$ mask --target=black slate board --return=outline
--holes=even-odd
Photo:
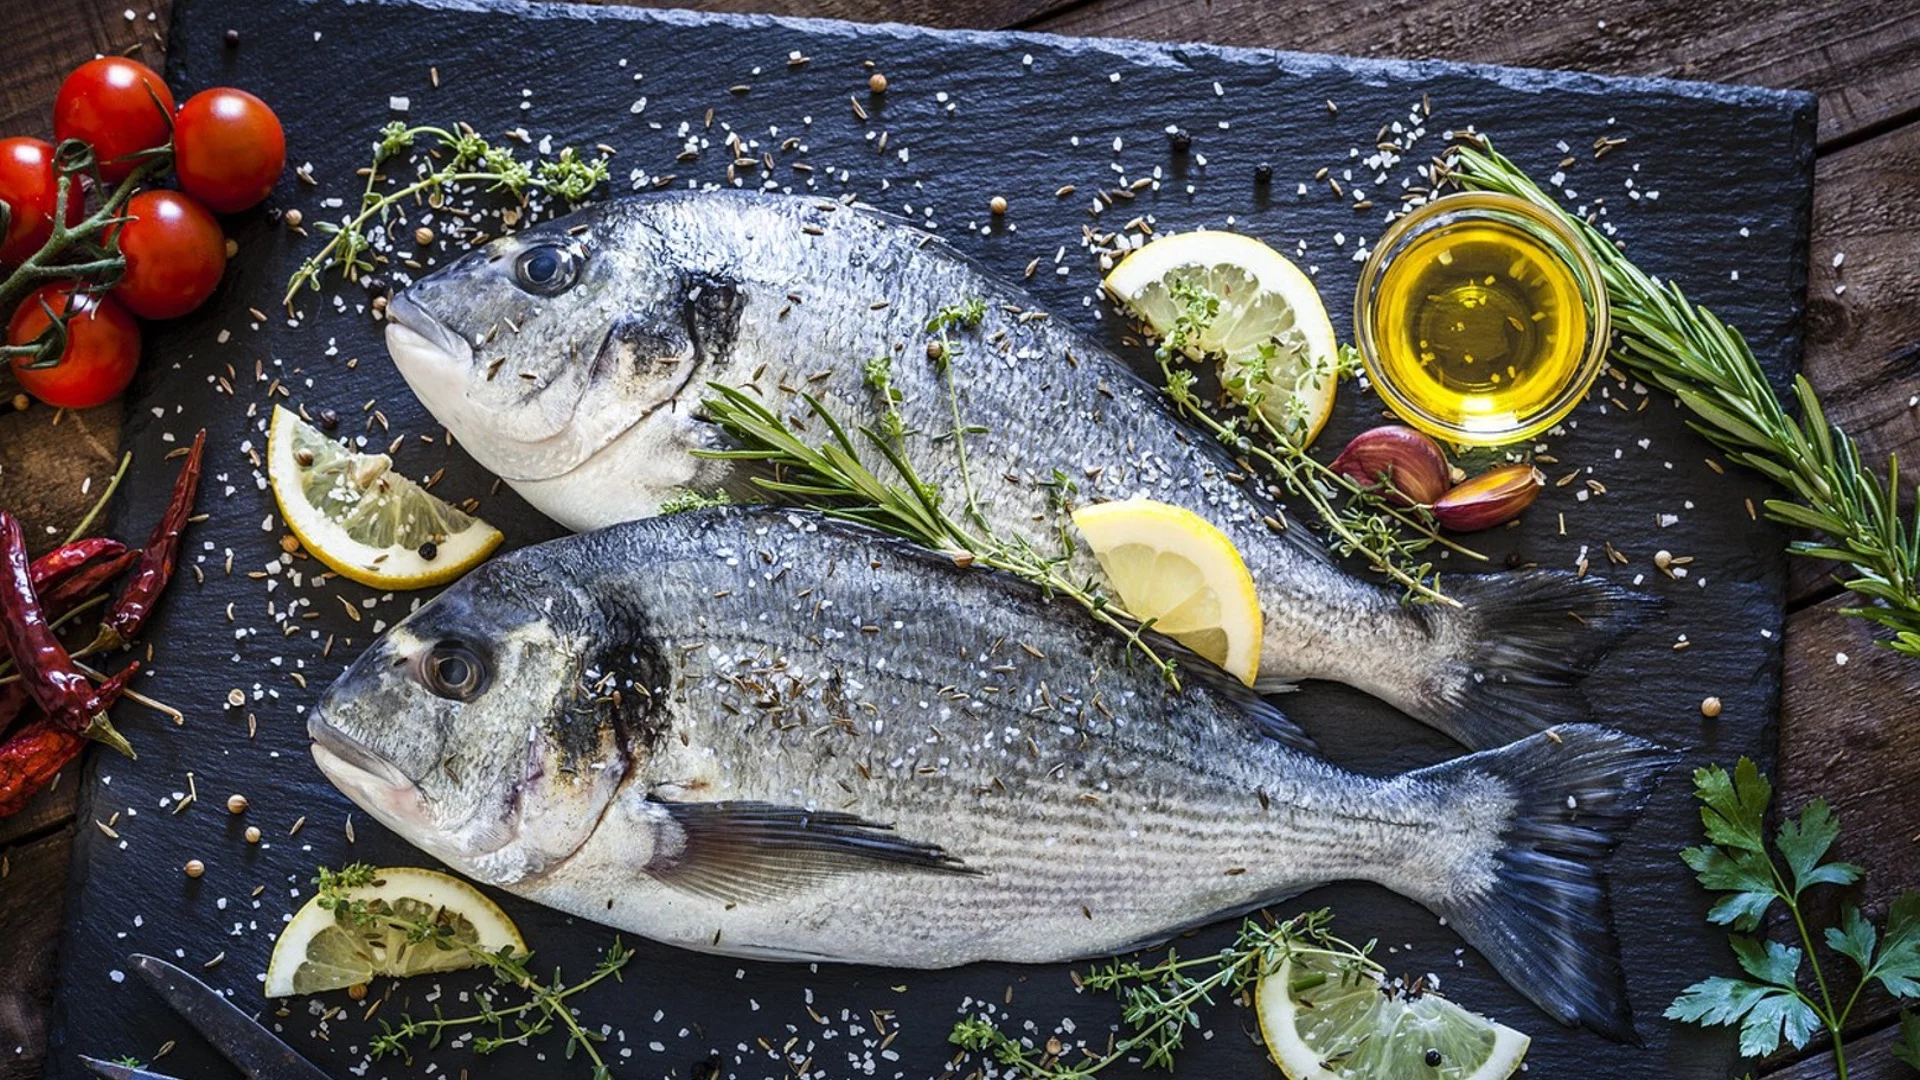
[[[1032,288],[1053,312],[1118,343],[1120,324],[1091,303],[1099,270],[1078,244],[1082,229],[1151,213],[1163,229],[1231,225],[1313,265],[1337,326],[1349,326],[1355,248],[1381,228],[1381,209],[1359,214],[1311,178],[1324,165],[1361,188],[1377,129],[1430,98],[1434,114],[1414,159],[1439,150],[1441,130],[1474,125],[1544,179],[1565,155],[1569,205],[1602,209],[1647,269],[1674,278],[1745,333],[1782,386],[1797,363],[1804,300],[1814,107],[1809,94],[1528,71],[816,22],[477,2],[179,0],[168,74],[178,93],[233,83],[263,94],[288,123],[291,164],[310,163],[317,188],[285,178],[274,205],[337,218],[328,197],[354,198],[369,139],[404,94],[416,122],[470,121],[489,134],[523,124],[535,140],[617,146],[615,188],[627,189],[630,170],[723,182],[725,124],[775,152],[781,184],[805,182],[786,162],[812,162],[817,189],[923,217],[1010,279],[1039,257]],[[221,297],[200,315],[153,330],[126,432],[138,464],[113,524],[133,536],[153,517],[173,467],[161,458],[202,424],[211,428],[208,480],[186,554],[207,578],[184,577],[150,630],[156,670],[141,686],[190,714],[183,729],[122,709],[141,761],[92,758],[82,819],[113,820],[120,839],[81,829],[56,1003],[50,1075],[78,1076],[75,1053],[148,1056],[177,1038],[161,1067],[191,1078],[231,1073],[138,983],[121,981],[125,954],[140,949],[196,966],[224,954],[206,977],[252,1008],[277,926],[308,894],[315,864],[430,862],[362,817],[345,836],[351,809],[306,756],[303,711],[368,638],[374,619],[396,620],[409,606],[341,583],[273,588],[245,576],[279,557],[279,528],[244,447],[260,450],[270,380],[315,411],[331,406],[358,432],[369,398],[409,441],[399,466],[418,477],[447,466],[441,494],[485,496],[483,512],[520,545],[556,530],[449,447],[387,362],[358,290],[303,297],[297,326],[277,310],[278,287],[317,244],[248,213],[229,223],[241,251]],[[1668,597],[1670,618],[1618,651],[1589,684],[1601,719],[1685,749],[1688,766],[1748,754],[1770,763],[1779,690],[1784,561],[1778,532],[1749,522],[1743,501],[1766,493],[1751,477],[1716,474],[1670,401],[1607,382],[1550,444],[1565,470],[1588,465],[1607,493],[1577,501],[1579,482],[1551,489],[1520,529],[1486,539],[1487,550],[1570,568],[1585,550],[1596,571]],[[580,1000],[587,1017],[610,1025],[616,1076],[702,1076],[711,1055],[725,1077],[964,1076],[944,1038],[954,1018],[985,1007],[1019,1033],[1103,1045],[1118,1013],[1110,999],[1074,993],[1066,969],[987,966],[932,973],[740,963],[642,943],[626,982]],[[1697,831],[1684,770],[1674,772],[1611,867],[1642,1049],[1554,1028],[1423,910],[1371,887],[1333,886],[1288,906],[1332,904],[1349,936],[1377,936],[1393,969],[1441,974],[1448,993],[1536,1036],[1529,1076],[1726,1077],[1733,1062],[1731,1038],[1678,1029],[1658,1014],[1687,981],[1729,966],[1722,937],[1702,922],[1707,902],[1673,856]],[[340,994],[267,1015],[288,1040],[336,1075],[585,1075],[554,1040],[484,1060],[456,1047],[363,1068],[371,1023]],[[1315,685],[1286,701],[1338,762],[1382,773],[1450,756],[1454,746],[1352,691]],[[1186,1076],[1270,1076],[1245,1011],[1220,1005],[1184,1054]],[[613,933],[506,897],[501,900],[546,961],[582,973]],[[474,978],[376,987],[382,1018],[449,1009]],[[1164,186],[1090,220],[1089,195],[1116,182],[1115,161],[1129,179],[1162,171]],[[1371,422],[1372,399],[1347,393],[1324,447]],[[1664,579],[1649,564],[1655,548],[1696,557],[1683,580]],[[266,616],[298,596],[312,605],[291,638]],[[685,122],[715,148],[678,165]],[[1167,124],[1191,131],[1194,152],[1183,161],[1168,151]],[[867,58],[893,82],[883,101],[867,95]],[[191,770],[204,803],[170,815]],[[1703,722],[1696,706],[1710,692],[1727,703],[1720,721]],[[1008,196],[1014,211],[989,230],[986,201]],[[1630,140],[1598,163],[1590,146],[1602,134]],[[1195,953],[1227,940],[1218,926],[1182,946]],[[228,792],[253,799],[244,819],[224,812]],[[1600,545],[1609,539],[1633,561],[1610,567]],[[891,1012],[885,1053],[869,1011]],[[351,622],[334,595],[375,607]],[[207,863],[198,882],[179,872],[188,857]],[[1275,166],[1270,188],[1252,179],[1259,161]],[[241,840],[248,822],[267,834],[258,848]],[[849,94],[873,115],[856,123]]]

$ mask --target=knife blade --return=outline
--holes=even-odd
[[[111,1080],[176,1080],[176,1078],[142,1068],[80,1055],[79,1059],[83,1066],[96,1075]]]
[[[136,954],[130,958],[130,965],[192,1026],[252,1080],[328,1080],[328,1077],[218,992],[177,966],[152,956]],[[152,1074],[131,1074],[136,1077]]]

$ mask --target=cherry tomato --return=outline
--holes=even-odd
[[[77,137],[93,147],[101,176],[107,183],[117,183],[141,163],[128,155],[167,144],[172,133],[171,118],[176,104],[162,77],[144,65],[122,57],[104,57],[87,62],[69,74],[57,93],[54,108],[54,130],[56,141]]]
[[[76,312],[66,323],[67,343],[58,363],[47,368],[30,369],[31,357],[15,357],[12,363],[14,374],[25,390],[49,405],[65,408],[86,408],[106,402],[121,393],[131,380],[139,362],[141,339],[137,321],[124,307],[110,296],[73,293],[79,283],[68,281],[45,285],[25,299],[13,315],[8,326],[9,344],[26,344],[36,339],[50,323],[43,301],[56,313]]]
[[[111,293],[134,314],[147,319],[170,319],[189,313],[206,301],[218,285],[226,264],[225,237],[213,215],[190,197],[169,190],[149,190],[133,195],[122,213],[134,219],[115,229],[121,253],[126,262],[124,274]]]
[[[176,120],[175,168],[181,188],[216,212],[231,213],[256,205],[272,191],[285,163],[285,142],[283,128],[271,108],[255,95],[233,88],[213,88],[194,95],[183,106]]]
[[[0,138],[0,202],[6,203],[10,216],[4,237],[0,237],[0,264],[17,265],[40,249],[51,235],[57,199],[57,173],[52,145],[38,138]],[[84,213],[84,193],[77,184],[71,186],[66,211],[67,225],[78,224]]]

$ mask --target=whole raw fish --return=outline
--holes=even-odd
[[[1542,571],[1448,577],[1444,585],[1465,607],[1404,605],[1398,592],[1343,572],[1299,526],[1274,534],[1282,512],[1219,446],[1178,422],[1158,389],[1139,378],[1119,359],[921,230],[828,199],[726,192],[686,192],[622,198],[494,242],[411,286],[389,305],[388,350],[418,396],[473,456],[555,520],[578,530],[651,515],[678,492],[730,489],[740,502],[766,499],[738,463],[697,459],[691,451],[723,445],[700,407],[712,382],[748,388],[819,441],[827,436],[800,396],[811,393],[845,424],[878,426],[896,408],[903,454],[956,512],[970,503],[954,433],[959,416],[975,500],[996,532],[1049,553],[1061,551],[1069,508],[1082,502],[1142,496],[1182,505],[1215,522],[1237,546],[1251,571],[1266,619],[1260,671],[1268,684],[1311,677],[1350,683],[1473,747],[1496,746],[1586,714],[1575,682],[1648,611],[1642,599],[1601,581]],[[928,353],[930,321],[969,300],[985,305],[977,331],[947,330],[956,347],[951,388]],[[1083,580],[1101,574],[1083,543],[1069,552]]]
[[[1190,678],[1182,691],[1074,604],[1048,601],[1020,579],[968,569],[863,527],[791,509],[686,512],[573,536],[493,559],[386,633],[337,680],[309,721],[315,759],[330,780],[389,828],[465,873],[556,908],[680,946],[743,956],[929,968],[986,960],[1049,962],[1118,952],[1339,879],[1374,881],[1430,907],[1553,1018],[1624,1037],[1631,1032],[1601,866],[1671,757],[1648,742],[1581,724],[1393,778],[1352,775],[1298,747],[1298,732],[1245,687]]]

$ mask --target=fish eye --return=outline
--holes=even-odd
[[[578,250],[573,245],[554,243],[531,247],[521,253],[515,261],[514,274],[517,284],[526,291],[540,296],[554,296],[570,288],[576,280],[582,259]]]
[[[429,691],[439,697],[461,702],[470,702],[484,690],[491,678],[485,659],[472,647],[457,641],[445,641],[437,644],[427,653],[416,669],[417,680]]]

